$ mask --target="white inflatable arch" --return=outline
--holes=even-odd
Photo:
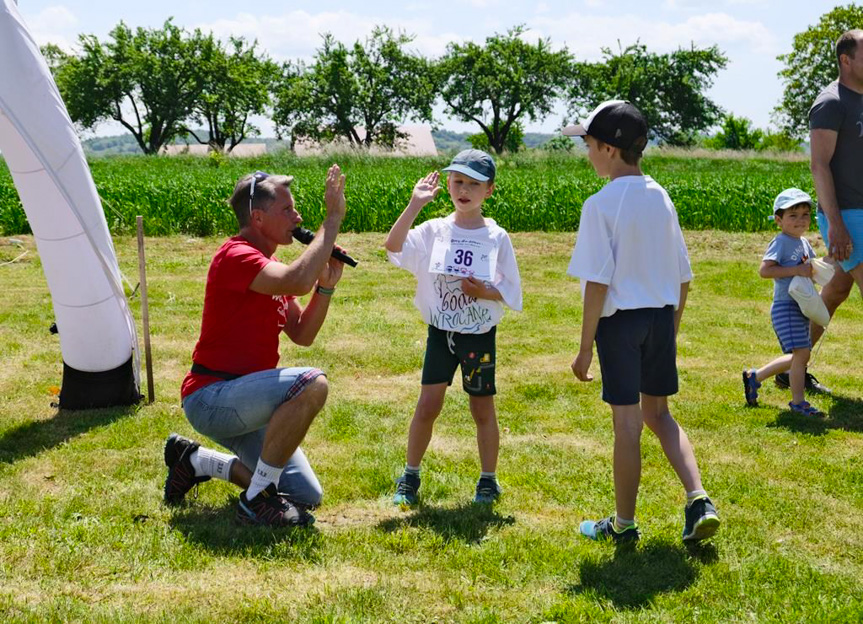
[[[13,0],[0,0],[0,151],[10,171],[34,235],[52,300],[64,364],[60,408],[77,409],[132,404],[140,399],[140,373],[135,326],[123,288],[114,248],[96,189],[79,140],[44,58],[22,19]]]

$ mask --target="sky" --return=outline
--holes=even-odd
[[[54,43],[73,52],[80,34],[92,34],[105,41],[108,32],[121,20],[131,27],[157,28],[172,16],[175,24],[188,29],[201,28],[223,38],[233,35],[255,40],[275,61],[311,59],[321,42],[320,33],[329,32],[346,44],[367,37],[375,25],[385,25],[415,36],[411,48],[432,59],[443,54],[449,42],[483,42],[485,38],[523,23],[528,29],[528,38],[549,38],[554,48],[566,47],[579,61],[600,61],[603,47],[615,49],[639,42],[658,54],[694,44],[699,47],[716,45],[729,57],[728,66],[717,75],[709,96],[726,111],[750,119],[756,127],[771,127],[772,111],[781,99],[782,84],[777,74],[783,66],[776,56],[790,52],[794,35],[817,23],[820,17],[842,1],[828,0],[537,0],[518,2],[499,0],[421,0],[342,2],[327,0],[285,2],[261,0],[249,3],[226,2],[221,0],[151,0],[129,3],[118,0],[18,0],[19,9],[38,43]],[[562,125],[566,108],[562,106],[544,120],[525,124],[527,131],[554,132]],[[446,118],[439,107],[436,120],[441,127],[457,131],[478,131],[476,127]],[[121,133],[120,125],[104,125],[95,132],[100,135]],[[267,121],[260,124],[264,137],[275,134]]]

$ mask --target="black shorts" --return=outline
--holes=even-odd
[[[429,325],[421,384],[426,385],[445,383],[451,386],[456,368],[461,365],[463,389],[470,395],[479,396],[490,396],[496,393],[494,376],[496,356],[495,344],[496,326],[484,334],[466,334],[441,330]]]
[[[600,319],[596,335],[596,343],[602,378],[602,400],[613,405],[632,405],[640,402],[640,393],[656,396],[668,396],[678,392],[678,379],[676,363],[676,341],[674,331],[674,308],[670,305],[662,308],[647,308],[628,310],[619,310],[611,316]]]

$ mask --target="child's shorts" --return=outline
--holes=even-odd
[[[676,342],[674,330],[674,308],[670,305],[662,308],[647,308],[627,310],[619,310],[611,316],[600,318],[596,335],[596,343],[602,378],[602,400],[612,405],[631,405],[640,403],[640,393],[655,396],[669,396],[678,392],[678,377],[676,365]]]
[[[773,327],[783,352],[787,354],[796,349],[811,349],[810,328],[810,322],[803,314],[795,300],[783,300],[774,302],[771,308],[771,318]]]
[[[461,365],[463,389],[470,395],[479,396],[488,396],[496,394],[494,374],[496,357],[495,343],[496,327],[484,334],[466,334],[441,330],[430,325],[428,329],[428,335],[421,384],[426,385],[445,383],[451,386],[456,368]]]

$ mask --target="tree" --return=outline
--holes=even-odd
[[[58,71],[61,66],[68,61],[69,55],[58,46],[55,44],[49,43],[39,48],[52,74],[55,78]]]
[[[86,128],[91,128],[106,119],[116,120],[130,131],[145,154],[156,154],[162,146],[172,141],[183,130],[183,121],[189,117],[203,89],[203,79],[199,64],[207,61],[208,48],[203,35],[197,30],[190,36],[168,19],[161,29],[138,29],[134,33],[122,21],[109,33],[110,41],[103,44],[94,35],[80,35],[79,42],[82,48],[80,55],[68,57],[56,67],[56,80],[72,119]]]
[[[525,147],[524,140],[524,133],[520,124],[514,123],[511,127],[505,139],[504,150],[511,153],[517,152]],[[489,143],[489,139],[486,133],[480,132],[467,137],[468,142],[471,144],[472,148],[482,150],[487,152],[492,149]]]
[[[850,4],[837,7],[822,16],[817,24],[794,36],[792,51],[777,57],[785,66],[778,74],[784,85],[782,101],[774,110],[777,124],[788,134],[796,138],[804,138],[808,133],[808,111],[821,90],[838,77],[838,67],[835,52],[835,44],[841,34],[851,29],[860,28],[863,23],[863,7]]]
[[[260,135],[259,129],[250,123],[249,116],[253,114],[263,114],[270,101],[270,92],[279,73],[279,67],[265,56],[259,56],[256,51],[257,42],[247,46],[244,39],[231,37],[227,49],[210,35],[201,43],[207,50],[202,61],[197,67],[203,87],[200,97],[196,101],[190,119],[199,125],[204,124],[208,135],[201,137],[186,125],[182,129],[200,143],[209,145],[214,151],[229,152],[247,137]]]
[[[576,69],[573,82],[569,90],[570,114],[579,118],[607,99],[621,99],[629,101],[638,107],[646,117],[651,138],[672,145],[691,145],[699,133],[716,124],[722,111],[706,94],[717,72],[727,65],[727,59],[717,46],[701,49],[694,46],[664,54],[650,53],[643,44],[637,43],[621,49],[617,55],[608,48],[603,48],[604,61],[580,64]]]
[[[326,142],[341,137],[351,145],[367,147],[376,144],[392,148],[407,136],[397,128],[404,120],[431,121],[434,87],[428,62],[422,57],[404,49],[414,38],[403,33],[395,34],[387,27],[376,27],[364,44],[358,41],[349,49],[330,34],[326,34],[311,66],[289,63],[284,66],[282,81],[277,93],[273,117],[278,131],[290,133],[294,141],[303,138]],[[363,137],[357,130],[361,127],[366,131]]]
[[[521,38],[526,31],[523,26],[516,26],[504,35],[496,34],[486,39],[484,47],[470,41],[464,44],[449,43],[445,56],[438,62],[438,73],[441,86],[441,95],[449,115],[462,121],[478,123],[490,146],[499,155],[506,149],[508,135],[522,119],[542,120],[551,112],[555,99],[561,95],[571,76],[572,61],[568,50],[552,51],[549,39],[539,39],[534,45]]]
[[[727,114],[724,118],[720,131],[713,137],[705,141],[705,146],[714,149],[749,150],[761,150],[764,135],[763,131],[752,127],[752,121],[743,117],[737,117],[732,114]]]

